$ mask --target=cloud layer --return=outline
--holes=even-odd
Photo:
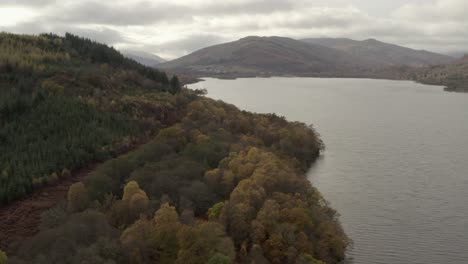
[[[122,0],[108,1],[86,0],[82,1],[66,0],[2,0],[0,4],[0,30],[20,33],[35,34],[45,32],[53,32],[61,34],[71,32],[113,45],[118,48],[143,50],[169,58],[175,58],[206,46],[234,40],[249,35],[278,35],[296,38],[319,37],[347,37],[357,39],[374,38],[419,49],[426,49],[446,53],[467,51],[468,43],[468,17],[465,13],[468,8],[468,0],[395,0],[390,2],[386,0],[356,0],[352,1],[336,0],[202,0],[174,0],[170,1],[154,0],[140,1]]]

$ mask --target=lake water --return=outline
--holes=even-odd
[[[341,221],[345,230],[354,242],[347,255],[353,263],[417,264],[434,263],[454,264],[468,263],[468,94],[459,94],[444,92],[442,87],[428,86],[405,81],[370,80],[364,79],[262,78],[227,80],[208,79],[204,82],[194,84],[189,87],[207,89],[210,97],[231,103],[242,109],[261,113],[274,112],[287,118],[313,124],[326,144],[326,151],[309,173],[310,180],[341,215]]]

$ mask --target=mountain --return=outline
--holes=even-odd
[[[284,75],[306,76],[345,75],[372,66],[367,60],[349,54],[340,50],[283,37],[259,37],[251,36],[232,42],[205,48],[183,57],[158,65],[162,68],[170,69],[180,72],[211,76],[224,76],[224,77]]]
[[[251,36],[235,41],[205,48],[175,60],[160,64],[159,67],[185,73],[189,73],[201,76],[232,77],[253,76],[291,75],[298,76],[367,77],[380,76],[382,69],[390,66],[403,65],[419,66],[434,64],[447,63],[454,59],[450,57],[425,51],[418,51],[374,40],[356,41],[349,39],[312,39],[298,40],[282,37],[261,37]]]
[[[167,62],[166,61],[166,60],[156,55],[146,52],[140,51],[125,50],[121,51],[123,55],[138,62],[143,65],[150,67],[154,67],[161,63]]]
[[[454,60],[452,57],[422,50],[416,50],[392,44],[385,43],[374,39],[369,39],[360,41],[344,38],[311,38],[300,40],[307,43],[320,45],[346,52],[347,54],[359,57],[364,58],[375,66],[390,66],[399,65],[420,66],[440,64],[448,63]]]

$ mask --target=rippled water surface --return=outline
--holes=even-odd
[[[468,263],[468,94],[459,94],[444,92],[441,87],[429,86],[403,81],[352,79],[276,78],[264,79],[249,79],[227,80],[208,79],[190,87],[207,89],[210,97],[223,100],[246,110],[257,112],[274,112],[291,120],[298,120],[314,125],[327,146],[323,156],[312,168],[309,175],[312,182],[341,214],[341,220],[347,233],[355,242],[348,254],[353,263],[384,263],[393,264],[440,263],[449,264]]]

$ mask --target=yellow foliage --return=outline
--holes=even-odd
[[[155,213],[154,220],[156,226],[161,226],[159,225],[178,223],[179,221],[179,217],[175,207],[171,206],[167,203],[162,205],[160,209]]]
[[[137,212],[143,212],[148,209],[149,203],[149,199],[145,192],[141,190],[140,191],[136,193],[131,197],[129,205],[131,210]]]
[[[50,79],[47,79],[41,82],[41,88],[45,90],[48,94],[53,95],[63,95],[64,91],[65,88],[61,85],[58,84],[54,81]]]
[[[195,139],[196,143],[201,143],[206,142],[210,140],[210,137],[206,135],[202,134],[198,134],[200,135],[197,135],[196,140]]]
[[[125,185],[124,190],[123,196],[122,200],[126,201],[131,199],[133,195],[141,191],[141,190],[137,182],[135,181],[130,181]]]
[[[85,210],[88,206],[90,202],[89,197],[88,191],[84,184],[81,181],[70,186],[67,197],[68,203],[68,210],[71,212],[79,212]]]

